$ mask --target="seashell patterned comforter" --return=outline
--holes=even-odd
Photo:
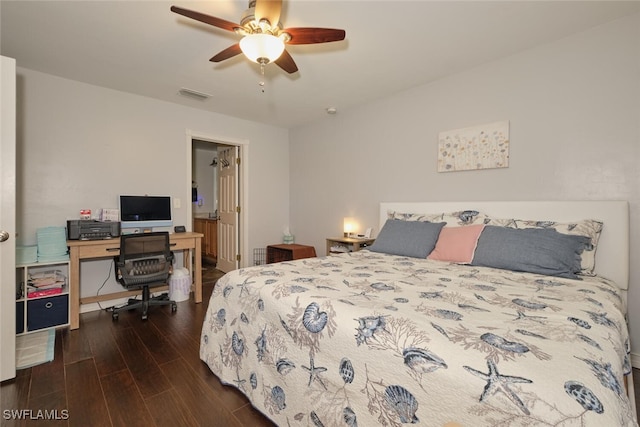
[[[438,427],[450,422],[465,426],[638,426],[635,415],[627,397],[623,377],[630,371],[628,334],[624,316],[626,310],[617,286],[604,278],[592,277],[575,280],[387,255],[364,250],[352,253],[245,268],[228,273],[218,281],[210,300],[201,336],[200,357],[223,382],[239,388],[259,410],[280,426],[399,426],[406,423]]]

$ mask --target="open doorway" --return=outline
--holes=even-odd
[[[244,248],[240,238],[245,234],[243,230],[246,212],[242,212],[244,176],[246,173],[240,160],[243,155],[243,145],[214,139],[192,136],[190,141],[191,155],[191,206],[192,230],[203,234],[202,249],[204,274],[213,270],[224,273],[239,268]]]

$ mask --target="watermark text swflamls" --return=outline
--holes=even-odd
[[[8,420],[67,420],[69,417],[69,412],[67,409],[59,410],[43,410],[21,409],[7,409],[2,412],[3,419]]]

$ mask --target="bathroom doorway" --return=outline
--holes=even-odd
[[[227,153],[231,150],[236,153],[239,159],[242,154],[243,145],[227,143],[193,137],[191,141],[191,155],[192,230],[203,234],[202,247],[203,265],[204,269],[214,269],[226,272],[240,267],[242,249],[241,240],[244,222],[240,213],[240,206],[242,202],[242,175],[247,172],[241,169],[240,162],[230,161]],[[233,172],[230,179],[230,170]],[[223,186],[221,193],[221,181]]]

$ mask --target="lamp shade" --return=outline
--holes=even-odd
[[[343,220],[343,227],[344,237],[348,237],[354,232],[356,227],[355,220],[354,218],[349,217],[345,217]]]
[[[259,63],[269,63],[278,59],[284,50],[284,44],[283,40],[270,34],[258,33],[245,36],[240,42],[240,47],[245,56],[252,61]]]

